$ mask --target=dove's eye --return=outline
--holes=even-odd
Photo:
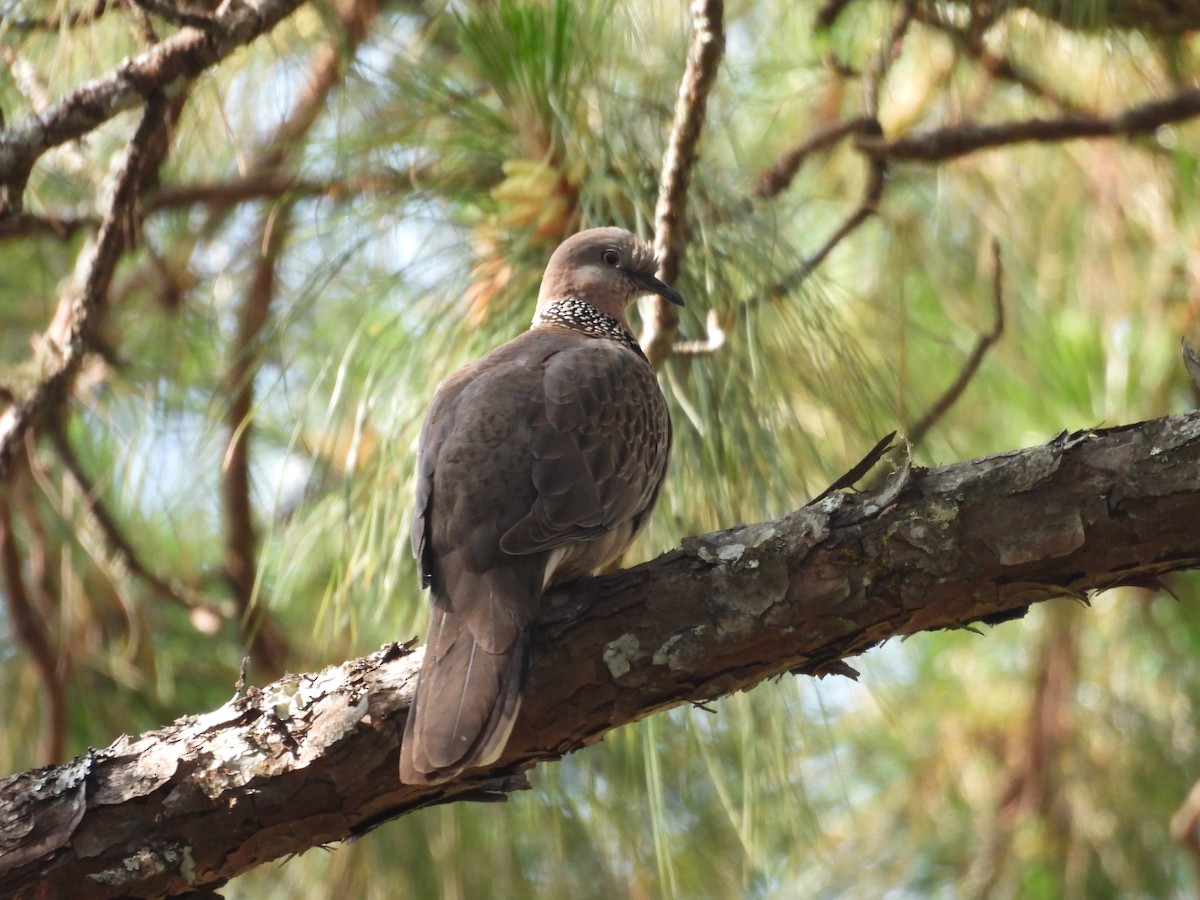
[[[603,262],[608,266],[613,267],[617,267],[620,262],[620,254],[614,249],[609,248],[604,251],[602,257]]]

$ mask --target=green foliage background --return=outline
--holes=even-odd
[[[335,7],[315,3],[193,85],[161,176],[164,187],[236,181],[304,94],[310,57],[323,45],[343,53],[342,79],[275,170],[333,187],[240,202],[149,209],[144,244],[120,269],[103,333],[112,358],[90,367],[65,423],[69,443],[123,532],[152,572],[204,595],[224,617],[213,630],[116,565],[52,443],[41,440],[18,496],[30,579],[42,585],[68,700],[68,755],[226,701],[244,653],[223,577],[221,487],[232,343],[265,227],[275,217],[287,230],[267,326],[254,343],[253,496],[261,538],[257,598],[286,637],[293,671],[340,661],[420,631],[425,615],[407,545],[413,443],[428,396],[452,369],[526,327],[543,261],[562,236],[588,224],[621,223],[647,234],[689,32],[680,2],[428,4],[388,2],[350,54]],[[701,337],[711,309],[729,334],[716,354],[669,360],[662,374],[678,430],[671,480],[635,557],[648,559],[690,535],[790,511],[842,473],[884,432],[914,423],[952,381],[992,317],[991,242],[1003,256],[1005,332],[963,395],[916,450],[918,463],[936,464],[1038,443],[1063,430],[1129,422],[1187,409],[1197,400],[1176,353],[1200,315],[1200,128],[1189,122],[1142,138],[1003,147],[940,165],[893,164],[878,213],[799,286],[776,292],[857,204],[865,169],[849,141],[809,159],[779,197],[756,199],[758,177],[805,137],[863,111],[863,82],[901,5],[855,1],[828,32],[815,33],[813,2],[746,0],[728,4],[728,48],[710,105],[690,202],[683,336]],[[419,811],[358,841],[253,872],[224,889],[227,897],[875,897],[1168,897],[1196,893],[1196,859],[1169,837],[1168,822],[1200,774],[1200,626],[1195,578],[1171,580],[1177,598],[1133,589],[1101,595],[1089,611],[1066,599],[986,633],[924,634],[858,659],[861,681],[784,679],[700,709],[679,709],[616,732],[599,747],[533,773],[534,790],[507,803]],[[1197,82],[1197,39],[1069,28],[1017,9],[996,16],[981,45],[1027,74],[1025,85],[991,75],[964,35],[927,19],[968,28],[967,9],[945,4],[910,25],[879,91],[879,116],[888,137],[944,124],[1115,111]],[[0,1],[0,46],[11,53],[0,77],[0,106],[9,122],[141,48],[128,8],[73,29],[25,30],[18,21],[57,12],[53,3]],[[30,378],[30,337],[45,329],[83,238],[76,233],[0,239],[0,340],[5,384],[16,393]],[[40,215],[94,214],[105,174],[133,127],[127,115],[54,152],[33,171],[26,204]],[[0,771],[37,766],[48,718],[44,685],[10,628],[0,624]]]

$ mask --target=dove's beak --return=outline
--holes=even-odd
[[[638,283],[645,291],[656,294],[676,305],[683,306],[684,302],[682,295],[677,291],[651,274],[639,274],[637,278]]]

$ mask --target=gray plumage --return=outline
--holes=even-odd
[[[419,441],[412,547],[431,598],[430,630],[416,696],[407,717],[399,773],[404,783],[435,783],[499,759],[516,718],[529,659],[529,630],[543,592],[549,587],[594,573],[620,557],[652,511],[665,475],[671,442],[671,422],[655,374],[632,336],[624,312],[636,296],[653,292],[679,304],[681,296],[654,276],[656,263],[651,249],[626,230],[609,227],[582,232],[565,241],[552,255],[544,275],[532,329],[450,376],[438,389],[427,413]]]

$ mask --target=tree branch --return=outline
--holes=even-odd
[[[133,241],[136,231],[135,206],[139,188],[149,168],[157,167],[166,149],[161,139],[167,104],[160,94],[147,100],[143,116],[115,177],[111,202],[95,238],[81,252],[76,270],[81,284],[63,297],[46,342],[51,344],[46,374],[29,395],[0,413],[0,480],[7,475],[18,443],[35,418],[64,400],[92,342],[101,310],[118,261]]]
[[[595,743],[613,728],[674,705],[718,697],[782,674],[851,673],[844,660],[893,637],[1013,617],[1034,602],[1156,580],[1163,572],[1200,567],[1200,411],[1129,426],[1057,437],[1045,445],[928,470],[903,469],[871,492],[833,495],[779,519],[684,540],[682,548],[631,570],[577,582],[548,597],[536,625],[534,661],[520,717],[504,755],[490,771],[467,772],[448,785],[402,786],[395,775],[398,746],[421,655],[392,644],[374,655],[311,675],[289,676],[210,712],[92,753],[67,766],[22,773],[0,781],[0,893],[70,892],[73,897],[158,896],[210,888],[260,863],[365,832],[415,808],[456,800],[494,798],[521,786],[523,770]]]
[[[52,237],[60,241],[68,241],[80,230],[95,228],[99,222],[91,215],[70,215],[66,216],[38,215],[27,213],[18,213],[5,217],[0,217],[0,240],[12,238],[23,239],[29,237]]]
[[[987,352],[1002,337],[1004,326],[1003,278],[1003,267],[998,243],[993,239],[992,246],[993,270],[993,302],[994,316],[992,329],[979,336],[969,356],[954,381],[921,418],[907,430],[906,436],[911,446],[915,447],[921,443],[928,432],[958,400],[978,370]]]
[[[668,283],[674,283],[681,269],[685,245],[684,225],[688,191],[700,136],[706,115],[708,97],[723,55],[725,45],[723,0],[692,0],[693,37],[686,68],[678,93],[672,130],[664,157],[655,214],[654,249],[659,262],[659,276]],[[678,326],[678,312],[675,306],[657,297],[651,304],[639,342],[651,363],[657,367],[669,355]]]
[[[1174,0],[1168,3],[1149,3],[1144,0],[1108,0],[1102,3],[1065,3],[1060,0],[1016,0],[1012,3],[1000,3],[995,0],[985,0],[969,5],[973,12],[984,11],[993,16],[1012,7],[1027,9],[1042,18],[1055,22],[1066,30],[1083,33],[1112,29],[1135,29],[1149,35],[1172,38],[1181,37],[1200,28],[1200,2],[1196,0]],[[831,29],[853,0],[826,0],[815,17],[814,28],[818,31]],[[919,8],[927,10],[938,6],[930,0],[920,0]]]
[[[1188,32],[1200,29],[1200,3],[1195,0],[1173,0],[1169,2],[1146,3],[1141,0],[1107,0],[1103,3],[1091,4],[1063,3],[1058,0],[1016,0],[1015,6],[1030,10],[1039,16],[1056,22],[1067,30],[1082,32],[1119,28],[1139,30],[1146,34],[1164,37],[1181,37]],[[1002,4],[995,3],[996,7],[1003,8]]]
[[[950,21],[942,8],[930,6],[915,6],[913,10],[914,16],[922,23],[944,34],[962,51],[975,61],[991,78],[1014,84],[1033,96],[1051,103],[1070,113],[1081,114],[1085,112],[1081,107],[1051,88],[1041,83],[1022,70],[1006,55],[993,53],[986,45],[985,36],[996,20],[996,9],[976,6],[969,11],[969,17],[965,27]]]

